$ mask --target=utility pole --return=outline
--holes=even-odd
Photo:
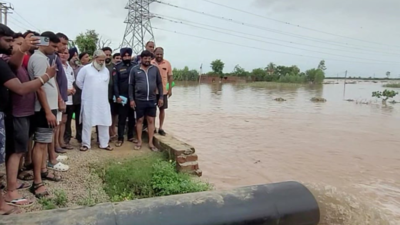
[[[347,76],[347,69],[345,72],[344,86],[343,94],[343,98],[345,98],[346,82]]]
[[[11,10],[9,9],[14,10],[13,6],[10,3],[9,6],[6,6],[5,3],[0,3],[0,23],[3,23],[3,14],[4,16],[4,24],[7,25],[8,21],[8,14],[9,14],[13,13],[8,11]]]
[[[133,51],[136,55],[140,54],[144,49],[145,45],[147,41],[154,41],[154,37],[152,28],[151,24],[151,20],[154,16],[150,12],[150,4],[156,1],[154,0],[129,0],[125,8],[129,10],[128,15],[125,21],[126,25],[126,28],[122,42],[120,47],[131,47]],[[145,39],[147,35],[150,39]]]

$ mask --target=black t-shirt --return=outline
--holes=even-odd
[[[9,93],[8,89],[4,86],[4,83],[16,77],[15,75],[9,66],[7,62],[6,62],[2,59],[0,59],[0,112],[5,112],[8,105],[9,97]]]

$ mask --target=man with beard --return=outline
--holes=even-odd
[[[128,99],[129,97],[129,80],[130,72],[134,64],[131,60],[132,50],[131,48],[123,48],[119,51],[122,57],[122,62],[114,67],[113,75],[114,83],[114,93],[116,100],[117,104],[118,120],[118,142],[116,143],[116,147],[122,146],[124,139],[124,133],[126,126],[126,121],[128,117],[128,130],[127,139],[131,142],[135,142],[134,137],[134,130],[135,124],[134,111],[126,101],[124,105],[121,97]]]
[[[108,99],[109,72],[105,65],[106,54],[100,50],[96,50],[93,56],[93,62],[83,67],[77,75],[76,84],[82,91],[81,120],[83,128],[82,133],[82,145],[80,149],[82,151],[88,151],[91,147],[91,133],[93,125],[98,127],[99,143],[99,148],[110,151],[114,150],[109,146],[109,126],[111,126],[111,116],[110,105]]]
[[[105,47],[101,50],[106,54],[106,61],[105,61],[107,69],[109,70],[110,79],[109,84],[108,94],[111,112],[112,118],[112,124],[109,129],[110,138],[112,139],[116,137],[115,127],[117,119],[117,105],[113,100],[114,87],[112,75],[113,75],[113,69],[115,65],[112,61],[111,56],[112,58],[112,49],[109,47]],[[98,131],[98,128],[95,130]]]
[[[162,47],[157,47],[154,52],[155,58],[156,59],[151,62],[158,67],[162,78],[163,86],[163,93],[158,93],[157,99],[158,98],[162,98],[163,100],[163,106],[159,108],[160,112],[159,117],[159,128],[158,133],[163,136],[167,135],[163,129],[163,126],[165,118],[165,111],[168,107],[168,98],[172,96],[172,85],[173,77],[171,63],[163,58],[164,51]],[[167,91],[167,83],[169,83],[169,88]]]
[[[136,151],[140,149],[142,145],[142,127],[145,116],[148,124],[149,148],[153,151],[158,151],[158,149],[154,146],[153,141],[155,126],[154,122],[156,115],[156,107],[162,107],[163,103],[163,99],[161,98],[157,101],[156,92],[163,93],[163,89],[162,80],[159,69],[155,66],[151,64],[152,52],[146,50],[141,53],[141,64],[132,68],[130,75],[129,96],[130,106],[136,110],[137,122],[137,135],[138,141],[135,147]]]
[[[0,164],[5,162],[6,135],[15,132],[12,130],[8,132],[5,126],[5,114],[11,115],[12,109],[8,108],[9,100],[9,90],[21,96],[27,95],[29,93],[34,92],[39,89],[55,76],[55,66],[46,68],[41,75],[36,76],[36,79],[22,83],[14,74],[7,62],[0,58],[0,138]],[[13,50],[12,45],[14,32],[6,26],[0,23],[0,54],[12,55]],[[14,201],[9,193],[7,194],[8,200],[7,204],[1,191],[0,194],[0,215],[7,215],[21,212],[16,208],[9,205],[24,205],[28,203],[26,199],[20,199],[18,195]],[[13,162],[7,163],[8,171],[11,177],[17,176],[19,162],[18,158],[15,165]],[[17,52],[14,56],[20,57],[20,63],[22,63],[23,57],[27,50],[19,47]],[[12,192],[16,191],[17,187],[13,187],[11,181],[11,186],[8,187],[8,192]],[[11,122],[11,117],[7,117],[7,123]],[[31,44],[36,43],[35,41],[31,40]],[[7,154],[7,159],[12,156]],[[12,135],[9,139],[13,139]],[[17,195],[19,193],[11,193]],[[41,163],[40,161],[39,166],[40,168]]]

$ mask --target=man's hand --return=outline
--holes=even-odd
[[[122,100],[119,96],[117,99],[117,103],[122,103]]]
[[[46,73],[51,77],[49,78],[53,78],[56,74],[57,70],[56,71],[56,66],[55,64],[51,66],[50,66],[46,69]]]
[[[66,109],[66,105],[64,101],[60,100],[58,103],[59,111],[64,112]]]
[[[158,101],[158,107],[162,107],[163,105],[163,99],[160,98]]]
[[[169,90],[167,95],[169,96],[167,97],[171,97],[172,95],[172,89]]]
[[[56,118],[52,112],[46,114],[46,119],[48,123],[49,127],[53,128],[57,126],[57,123]]]
[[[26,52],[30,50],[31,48],[36,46],[36,45],[40,43],[40,39],[36,37],[32,37],[35,35],[32,33],[31,33],[27,35],[21,45],[20,49],[22,52]]]
[[[134,109],[136,106],[135,101],[130,101],[130,107]]]
[[[76,91],[73,87],[72,89],[68,89],[67,91],[68,95],[74,95]]]

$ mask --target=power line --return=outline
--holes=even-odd
[[[167,3],[157,0],[155,0],[155,2],[180,9],[207,16],[223,20],[242,25],[270,32],[277,33],[284,35],[296,37],[302,39],[308,40],[325,43],[326,44],[331,44],[326,42],[336,43],[337,44],[346,45],[343,47],[348,47],[349,45],[348,43],[344,43],[327,40],[320,39],[306,36],[302,35],[295,34],[274,29],[272,29],[256,25],[245,23],[228,18],[222,17],[207,13],[198,11],[191,9]],[[369,47],[364,47],[367,48],[371,48]],[[393,47],[395,46],[390,46]]]
[[[185,33],[181,33],[176,31],[167,30],[162,28],[153,27],[153,29],[155,29],[167,32],[196,38],[206,40],[223,43],[226,44],[248,48],[264,51],[269,52],[273,52],[282,54],[286,54],[296,56],[311,58],[315,58],[321,60],[321,57],[317,57],[313,56],[296,54],[291,53],[267,49],[256,47],[238,44],[237,43],[222,41],[214,39],[198,36]],[[354,63],[371,64],[386,64],[384,63],[393,64],[398,64],[398,62],[379,62],[379,63],[374,60],[375,61],[368,62],[350,61],[337,59],[323,58],[325,59],[334,61],[338,61]]]
[[[213,31],[223,33],[219,30],[223,30],[235,33],[238,33],[250,36],[273,40],[287,43],[305,46],[323,49],[338,51],[354,53],[361,53],[365,54],[366,53],[361,52],[345,50],[330,48],[318,46],[299,43],[296,42],[286,41],[279,39],[247,33],[235,30],[231,30],[220,27],[213,26],[205,24],[189,21],[175,18],[162,15],[159,15],[155,14],[156,18],[165,20],[171,22],[185,25]],[[383,52],[375,51],[360,49],[362,51],[366,51],[370,53],[373,52],[387,54],[395,55],[400,56],[400,54],[396,53],[388,52]],[[213,28],[217,29],[217,31],[193,25],[186,23],[191,23]],[[284,45],[277,43],[261,41],[261,42],[277,45],[293,48],[297,48],[290,46]],[[252,40],[260,41],[252,38],[246,38]],[[314,50],[301,49],[304,50],[308,51],[312,51]],[[230,34],[228,35],[232,35],[236,36],[238,35]],[[168,18],[172,18],[173,19],[168,19]],[[175,19],[177,20],[172,20]],[[355,48],[358,49],[360,48]]]
[[[269,20],[276,22],[285,24],[291,26],[316,32],[330,35],[348,39],[369,43],[385,46],[394,47],[391,45],[389,45],[381,43],[370,41],[354,38],[341,35],[324,31],[319,30],[302,26],[294,24],[284,21],[279,20],[264,16],[253,13],[243,10],[229,6],[211,1],[209,0],[200,0],[206,2],[207,2],[211,4],[217,5],[222,7],[231,9],[237,11],[247,14],[255,16]],[[395,46],[398,47],[400,46]]]
[[[21,15],[13,8],[13,12],[18,16],[30,26],[28,27],[32,27],[35,28],[39,33],[40,31],[40,29],[31,23],[27,20]]]

